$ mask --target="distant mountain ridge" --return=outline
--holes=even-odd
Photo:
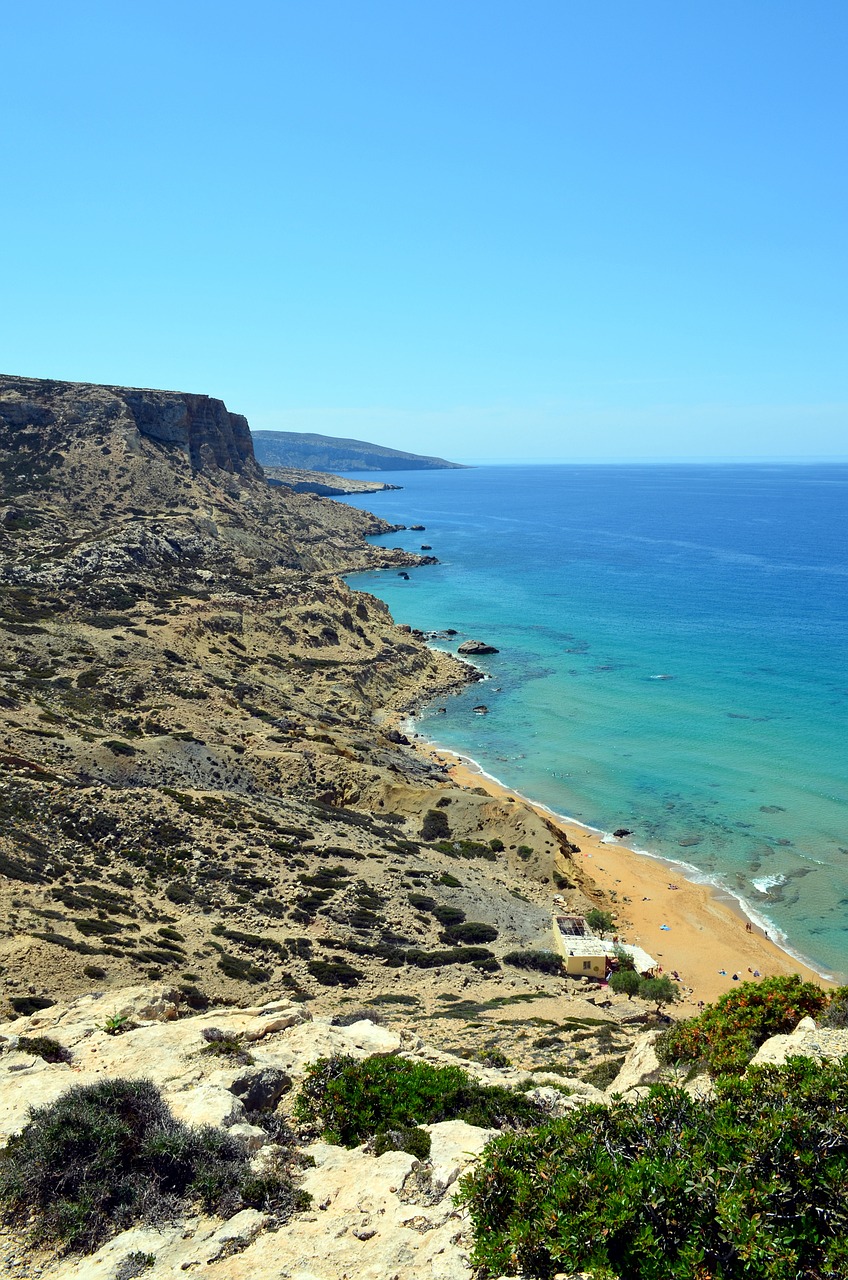
[[[358,440],[332,437],[314,433],[254,430],[252,434],[256,459],[263,466],[278,466],[317,471],[341,471],[458,469],[462,465],[441,458],[414,454]]]

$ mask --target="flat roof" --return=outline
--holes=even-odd
[[[650,955],[637,945],[618,942],[617,943],[591,936],[579,937],[571,937],[563,936],[562,941],[566,954],[577,958],[603,955],[613,959],[617,952],[623,952],[631,957],[638,972],[643,973],[655,968],[657,963]]]

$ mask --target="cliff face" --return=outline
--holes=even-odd
[[[25,448],[27,443],[43,441],[45,430],[55,444],[84,433],[101,432],[106,424],[119,424],[161,444],[174,445],[184,453],[195,472],[213,467],[234,473],[257,469],[247,418],[229,412],[223,402],[205,395],[67,382],[0,375],[0,444],[6,448]]]

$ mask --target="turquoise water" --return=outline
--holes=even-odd
[[[604,830],[631,827],[633,846],[683,861],[730,889],[789,946],[827,972],[848,973],[848,467],[730,466],[526,466],[396,474],[386,478],[404,489],[350,500],[400,524],[424,523],[427,532],[390,534],[386,542],[416,550],[428,542],[441,563],[411,571],[408,583],[391,570],[352,576],[350,584],[386,600],[396,620],[424,630],[457,629],[455,640],[433,642],[449,650],[471,636],[498,646],[499,654],[476,660],[492,679],[424,709],[417,720],[420,733],[474,759],[501,781],[563,814]],[[482,702],[490,708],[485,717],[471,711]]]

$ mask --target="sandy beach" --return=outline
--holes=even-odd
[[[731,897],[708,885],[693,883],[682,877],[678,866],[633,850],[575,822],[560,820],[542,805],[536,805],[487,776],[474,763],[419,739],[416,745],[430,757],[447,765],[452,779],[461,786],[486,788],[493,796],[510,797],[530,806],[561,829],[580,850],[573,859],[603,894],[617,918],[621,940],[639,945],[656,959],[664,974],[678,975],[685,1001],[676,1007],[682,1014],[700,1001],[712,1002],[741,982],[769,976],[797,973],[824,986],[833,986],[829,980],[782,949],[748,918]],[[568,890],[561,894],[568,904]]]

